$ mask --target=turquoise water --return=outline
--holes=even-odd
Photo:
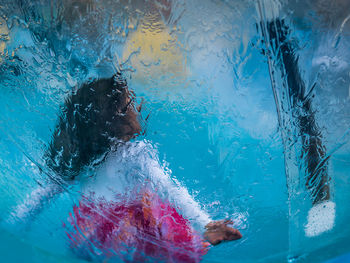
[[[1,1],[0,90],[0,164],[2,177],[0,177],[1,259],[8,262],[85,262],[69,250],[65,227],[72,208],[81,198],[79,180],[44,206],[40,213],[24,221],[14,222],[11,214],[35,189],[47,187],[47,168],[43,156],[48,146],[64,101],[71,90],[90,79],[107,77],[117,71],[122,71],[139,104],[143,100],[142,115],[145,134],[135,140],[148,140],[156,149],[160,161],[213,219],[231,218],[243,235],[242,239],[212,247],[201,262],[324,262],[347,262],[350,249],[348,220],[350,212],[348,205],[350,199],[349,126],[349,45],[348,4],[340,0],[337,6],[326,7],[316,1],[307,1],[303,7],[299,2],[259,1],[147,1],[96,1],[75,1]],[[295,112],[288,107],[288,100],[284,96],[285,78],[274,55],[267,56],[269,48],[257,26],[261,20],[268,21],[273,9],[272,17],[284,17],[291,27],[290,42],[298,42],[296,51],[301,74],[312,95],[316,118],[329,156],[328,169],[331,180],[332,200],[336,205],[334,225],[330,230],[315,237],[307,237],[304,232],[311,203],[310,195],[305,186],[305,171],[298,151],[302,148],[297,127],[293,121]],[[275,100],[273,87],[281,100]]]

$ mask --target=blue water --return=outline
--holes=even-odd
[[[328,7],[308,0],[303,7],[300,3],[273,1],[150,1],[146,4],[142,1],[87,1],[86,5],[68,1],[19,1],[1,1],[0,14],[0,149],[0,215],[1,221],[0,260],[8,262],[85,262],[69,250],[64,226],[73,207],[80,199],[78,182],[47,204],[39,214],[25,222],[11,223],[11,213],[31,192],[47,183],[47,169],[43,155],[50,141],[62,106],[70,91],[87,80],[109,76],[120,69],[124,73],[130,90],[135,92],[137,103],[144,101],[141,113],[144,119],[149,116],[144,124],[145,133],[136,140],[149,140],[157,148],[160,161],[213,219],[232,218],[243,235],[242,239],[212,247],[201,262],[312,262],[349,262],[349,246],[350,154],[349,137],[350,105],[349,54],[350,26],[346,19],[350,8],[346,1],[338,0],[338,5]],[[301,159],[296,152],[301,142],[293,139],[297,130],[292,123],[293,117],[283,96],[283,78],[274,56],[268,57],[262,50],[269,50],[257,26],[262,18],[266,20],[274,6],[279,6],[273,15],[285,18],[291,26],[291,41],[298,42],[299,67],[308,90],[316,83],[312,95],[318,123],[330,156],[328,167],[333,191],[332,198],[336,205],[335,223],[330,231],[311,238],[305,235],[306,216],[311,206],[310,196],[305,186]],[[274,84],[281,99],[277,103],[272,92]],[[285,123],[279,125],[277,109]],[[256,8],[259,2],[268,7],[262,9]],[[269,62],[273,70],[269,71]]]

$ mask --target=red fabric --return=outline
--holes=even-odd
[[[158,196],[147,194],[140,195],[138,200],[131,202],[108,202],[104,201],[84,198],[78,205],[74,207],[69,220],[74,229],[67,232],[70,242],[71,248],[82,257],[89,258],[99,258],[103,259],[118,256],[126,261],[135,262],[143,262],[147,257],[156,258],[168,262],[199,262],[201,258],[207,251],[208,244],[203,241],[200,235],[191,228],[189,221],[184,218],[169,203],[162,201]]]

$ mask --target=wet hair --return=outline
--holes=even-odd
[[[133,93],[129,92],[126,81],[121,78],[120,73],[111,78],[95,80],[84,84],[69,96],[66,100],[59,118],[45,157],[48,165],[55,173],[68,180],[73,179],[77,176],[83,167],[90,164],[95,160],[100,158],[112,148],[116,141],[127,141],[140,134],[141,130],[137,112],[134,105],[134,98]]]

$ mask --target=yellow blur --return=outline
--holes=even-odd
[[[2,39],[6,37],[7,39],[9,33],[7,25],[5,20],[1,18],[0,19],[0,35]],[[0,40],[0,64],[3,60],[4,54],[6,48],[6,44],[4,40]]]
[[[152,17],[146,18],[141,24],[136,31],[130,34],[126,42],[123,54],[123,61],[128,63],[126,64],[132,67],[135,71],[132,78],[142,82],[147,82],[150,80],[158,80],[162,77],[171,78],[180,78],[186,76],[186,58],[182,51],[176,36],[172,36],[169,29],[164,24],[164,23]]]

